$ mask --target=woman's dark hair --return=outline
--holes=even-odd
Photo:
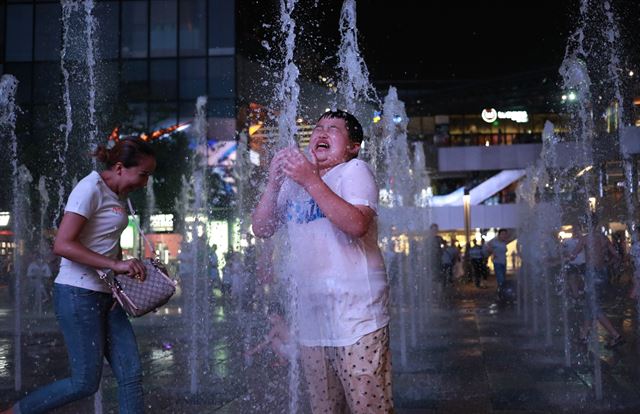
[[[345,111],[341,110],[335,110],[331,111],[327,111],[322,114],[318,120],[319,121],[322,119],[332,119],[336,118],[344,120],[349,136],[350,140],[355,143],[362,143],[364,137],[363,133],[363,129],[360,123],[355,116]]]
[[[117,163],[120,162],[127,168],[139,165],[141,157],[148,156],[155,157],[155,151],[149,143],[137,137],[135,138],[125,138],[117,141],[112,148],[108,148],[102,145],[98,145],[93,155],[108,168],[110,168]]]

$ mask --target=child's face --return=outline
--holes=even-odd
[[[357,156],[360,144],[352,142],[349,137],[349,134],[344,120],[339,118],[322,118],[316,125],[311,135],[309,146],[310,151],[314,154],[318,162],[320,169],[328,169],[345,162]]]

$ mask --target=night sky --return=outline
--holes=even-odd
[[[569,36],[580,23],[579,0],[553,1],[492,1],[488,2],[446,1],[357,0],[357,24],[361,52],[370,72],[370,80],[380,89],[393,84],[401,88],[433,91],[463,88],[477,94],[489,94],[486,84],[495,81],[497,92],[527,85],[519,94],[537,94],[539,87],[548,88],[559,81],[558,70],[563,59]],[[296,47],[296,59],[303,77],[313,78],[319,75],[335,73],[336,61],[335,56],[340,40],[337,28],[342,0],[298,0],[294,15],[298,28]],[[279,0],[239,0],[239,49],[253,58],[279,60],[273,51],[267,53],[259,43],[265,39],[276,45],[279,40],[274,35],[279,14]],[[618,15],[623,46],[627,51],[623,57],[625,66],[640,72],[636,67],[640,3],[636,1],[613,1]]]

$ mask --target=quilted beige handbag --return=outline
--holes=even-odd
[[[109,287],[114,297],[125,311],[132,317],[139,317],[157,309],[167,303],[176,291],[177,281],[170,276],[167,270],[157,258],[148,258],[143,260],[146,270],[146,277],[144,281],[138,280],[122,274],[116,274],[112,271],[104,272],[99,272],[100,277]],[[142,231],[138,223],[134,220],[140,233],[152,252],[156,252]],[[128,202],[131,215],[135,217],[134,211],[130,199]]]

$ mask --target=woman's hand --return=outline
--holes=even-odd
[[[120,274],[125,274],[130,277],[136,279],[140,281],[144,281],[146,277],[146,269],[143,263],[138,259],[133,258],[128,260],[116,261],[114,265],[111,268],[115,273]]]

